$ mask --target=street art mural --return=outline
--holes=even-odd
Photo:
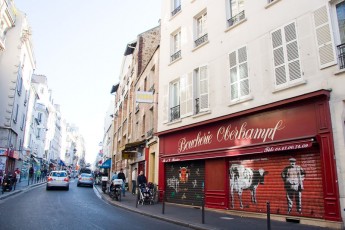
[[[321,173],[321,166],[319,153],[306,153],[300,154],[263,155],[254,157],[249,156],[238,159],[233,159],[229,161],[229,184],[230,188],[229,195],[229,209],[259,212],[266,212],[266,202],[269,201],[271,206],[271,213],[319,218],[324,218],[323,187]]]
[[[203,193],[204,175],[205,167],[203,161],[194,161],[192,162],[182,162],[168,163],[166,166],[166,197],[169,202],[191,205],[200,205],[202,200]]]
[[[259,184],[264,184],[264,178],[267,173],[264,169],[260,168],[259,170],[256,170],[249,168],[244,167],[243,165],[233,164],[230,168],[230,188],[231,200],[232,208],[234,208],[235,191],[238,195],[239,200],[240,204],[240,207],[243,208],[242,198],[242,194],[244,190],[250,190],[251,196],[251,202],[253,203],[257,203],[256,196],[256,191]]]

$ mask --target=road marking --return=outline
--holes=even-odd
[[[231,220],[235,218],[227,217],[220,217],[220,219],[222,219]]]

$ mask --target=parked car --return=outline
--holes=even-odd
[[[69,190],[69,180],[68,173],[65,171],[52,171],[48,176],[47,181],[46,190],[48,190],[52,188],[58,188],[56,187],[64,188],[67,190]]]
[[[78,187],[82,185],[85,185],[93,187],[94,181],[93,175],[88,173],[83,173],[79,176],[77,184]]]

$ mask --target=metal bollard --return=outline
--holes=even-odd
[[[267,201],[267,229],[270,230],[271,229],[270,216],[270,203],[271,202]]]
[[[139,189],[139,185],[137,188],[137,192],[136,205],[136,209],[138,207],[139,197],[139,191],[140,193]]]
[[[162,199],[162,214],[165,214],[165,191],[162,191],[163,194]]]

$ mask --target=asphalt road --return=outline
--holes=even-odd
[[[33,229],[38,230],[54,230],[81,229],[86,230],[91,229],[95,230],[116,229],[128,229],[132,230],[141,229],[148,229],[152,230],[157,229],[171,230],[182,229],[190,229],[181,226],[148,217],[121,209],[108,204],[96,196],[92,188],[86,187],[77,187],[76,182],[72,178],[69,191],[61,190],[51,190],[47,191],[44,185],[16,195],[0,201],[0,230],[14,230],[21,229],[29,230]]]

